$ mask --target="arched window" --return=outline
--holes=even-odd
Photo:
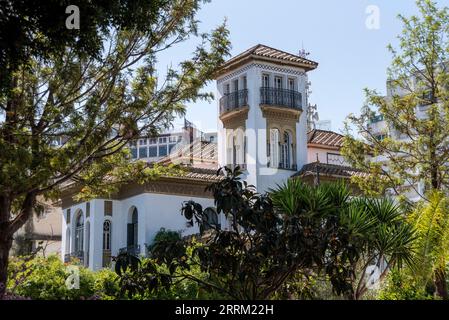
[[[133,207],[131,214],[131,223],[128,223],[127,238],[127,242],[128,250],[133,251],[133,250],[138,251],[138,211],[136,207]]]
[[[292,143],[291,134],[287,131],[285,131],[283,136],[283,140],[281,152],[281,162],[282,168],[287,169],[291,169],[292,157]]]
[[[233,140],[234,138],[232,133],[229,133],[227,137],[227,142],[226,149],[227,153],[226,158],[227,156],[226,163],[228,165],[233,164]]]
[[[235,133],[235,138],[234,136],[235,142],[236,162],[234,162],[234,164],[239,165],[245,164],[245,149],[244,145],[245,141],[245,134],[242,128],[238,128]]]
[[[111,243],[112,225],[110,221],[106,219],[103,224],[103,267],[109,267],[111,263]]]
[[[271,129],[270,130],[270,136],[269,151],[269,155],[270,167],[277,168],[279,167],[279,130],[275,128]]]
[[[77,257],[82,258],[84,246],[84,218],[82,212],[79,212],[76,219],[75,228],[75,253]]]

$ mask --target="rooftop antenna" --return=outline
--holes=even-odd
[[[307,52],[304,48],[304,44],[302,41],[302,49],[299,51],[298,56],[302,58],[307,58],[308,55],[310,55],[310,52]]]

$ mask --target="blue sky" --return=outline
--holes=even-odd
[[[396,37],[401,31],[401,24],[397,17],[399,13],[408,16],[417,13],[414,0],[295,0],[214,0],[205,5],[198,15],[202,31],[210,30],[227,18],[233,56],[259,43],[297,54],[303,43],[305,48],[310,53],[309,58],[319,63],[319,68],[309,73],[312,92],[310,102],[318,105],[320,120],[332,120],[332,129],[338,131],[343,128],[343,121],[349,113],[359,111],[364,101],[363,88],[368,87],[385,93],[386,70],[392,58],[386,48],[389,43],[397,45]],[[204,131],[216,131],[216,101],[210,104],[200,101],[187,107],[187,118],[195,123]],[[158,59],[160,66],[178,62],[193,50],[196,40],[192,39]],[[366,10],[369,5],[378,6],[380,15],[380,29],[368,29],[365,23],[368,16]],[[449,0],[436,0],[440,6],[449,6]],[[215,83],[211,83],[204,89],[215,92]],[[181,121],[176,121],[175,126],[180,125]]]

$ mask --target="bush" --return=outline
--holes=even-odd
[[[153,290],[147,289],[143,294],[142,292],[134,294],[130,299],[135,300],[224,300],[228,297],[226,297],[213,290],[208,290],[198,284],[198,282],[188,279],[183,279],[180,281],[175,283],[168,288],[170,289]],[[188,273],[199,279],[207,280],[208,276],[207,274],[200,271],[199,267],[193,266]],[[168,274],[170,273],[166,265],[157,265],[158,272]],[[142,260],[142,265],[152,260],[149,259]]]
[[[113,271],[109,269],[103,269],[97,272],[93,272],[83,267],[79,267],[80,277],[80,285],[79,289],[69,289],[66,285],[66,280],[71,274],[67,264],[62,263],[58,256],[54,255],[46,258],[40,257],[31,258],[31,257],[12,258],[9,265],[8,272],[8,295],[4,298],[10,300],[34,299],[37,300],[77,300],[90,299],[113,300],[124,298],[121,294],[121,289],[119,281],[119,276]],[[171,287],[169,290],[161,291],[157,293],[148,291],[140,295],[133,296],[133,299],[139,300],[206,299],[218,299],[222,298],[201,288],[196,282],[186,279]],[[201,273],[198,268],[193,267],[191,271],[195,276],[206,277],[206,275]],[[166,266],[157,266],[161,271],[168,272]]]
[[[406,270],[402,271],[392,270],[388,276],[387,280],[385,285],[380,292],[378,298],[380,300],[429,300],[433,299],[432,295],[426,292],[425,288],[417,283],[412,275],[410,275]]]
[[[185,255],[178,260],[174,265],[182,264],[184,267],[181,272],[176,274],[175,278],[168,284],[161,279],[173,276],[177,268],[172,269],[174,263],[168,264],[163,259],[159,260],[151,256],[155,254],[157,257],[161,250],[167,254],[176,254],[176,247],[168,245],[181,241],[180,233],[161,229],[151,247],[150,258],[142,259],[135,267],[131,267],[127,258],[123,257],[117,259],[116,266],[120,266],[116,271],[120,273],[120,281],[123,296],[135,300],[194,300],[198,299],[205,300],[223,300],[228,298],[218,292],[202,285],[200,283],[210,281],[210,276],[207,272],[202,272],[199,265],[199,261],[192,256],[193,251],[197,248],[202,245],[194,240],[193,238],[185,249]],[[149,284],[155,282],[159,284],[155,287]]]
[[[94,287],[93,287],[96,297],[103,300],[113,300],[120,299],[120,288],[118,280],[118,275],[113,271],[109,269],[102,269],[94,274],[95,279],[94,282]]]
[[[153,250],[155,250],[159,246],[165,244],[163,243],[180,241],[182,238],[180,232],[178,232],[170,230],[166,230],[165,228],[161,228],[156,234],[152,244],[147,246],[147,249],[150,254]]]
[[[79,267],[79,289],[71,289],[66,285],[66,281],[71,274],[71,272],[58,256],[53,255],[48,258],[38,257],[32,259],[28,258],[16,258],[12,259],[9,265],[8,272],[9,277],[8,284],[8,289],[12,294],[39,300],[69,300],[88,299],[94,296],[94,291],[95,277],[93,272],[83,267]]]

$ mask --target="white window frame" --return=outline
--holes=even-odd
[[[265,88],[269,88],[270,86],[270,74],[266,73],[263,73],[262,76],[262,87]]]
[[[283,89],[283,77],[281,76],[275,76],[274,79],[274,88],[277,89]],[[280,84],[280,86],[277,85]],[[278,81],[279,80],[281,81]]]
[[[279,142],[280,130],[276,128],[271,128],[270,131],[270,167],[274,168],[278,168],[280,163],[279,156]]]
[[[288,89],[291,90],[296,91],[296,79],[294,78],[289,77],[288,80]]]
[[[166,144],[167,142],[167,137],[159,137],[159,141],[158,139],[159,144]]]

